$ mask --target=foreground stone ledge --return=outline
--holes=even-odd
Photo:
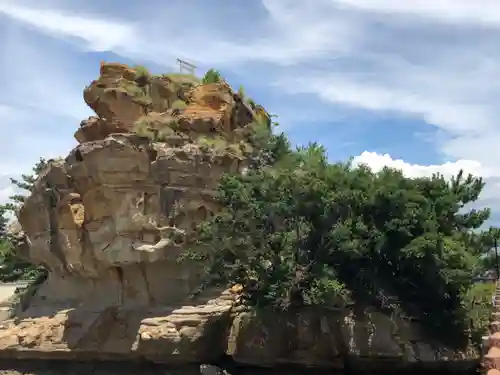
[[[272,368],[282,366],[300,366],[307,368],[338,370],[356,369],[366,371],[384,371],[388,369],[421,369],[466,372],[478,366],[480,357],[452,350],[428,342],[417,323],[390,317],[374,310],[354,319],[351,309],[326,310],[304,309],[288,313],[278,313],[270,311],[256,312],[235,304],[236,297],[226,292],[202,305],[173,307],[161,306],[143,306],[134,308],[114,307],[98,310],[83,307],[58,311],[51,314],[46,310],[28,310],[18,317],[0,323],[0,358],[63,360],[110,360],[114,361],[143,360],[170,365],[217,362],[222,358],[230,358],[236,365]]]
[[[51,316],[22,317],[0,323],[0,358],[22,358],[65,359],[71,360],[82,359],[108,360],[145,359],[155,362],[184,363],[215,360],[224,353],[227,333],[225,329],[229,324],[231,305],[220,301],[216,303],[199,306],[185,306],[180,308],[160,307],[145,309],[129,309],[113,307],[100,311],[73,309],[61,311]]]

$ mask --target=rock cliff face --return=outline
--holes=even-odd
[[[74,136],[80,144],[64,159],[52,160],[39,178],[32,194],[17,215],[25,237],[19,253],[34,263],[44,265],[49,271],[49,277],[15,314],[14,318],[0,323],[0,357],[88,360],[125,360],[140,359],[169,364],[212,363],[228,357],[238,364],[261,366],[298,365],[320,368],[401,368],[417,364],[429,369],[468,369],[475,366],[476,354],[451,351],[427,340],[415,322],[373,311],[354,313],[351,309],[322,311],[303,310],[294,314],[254,313],[237,304],[237,294],[230,291],[213,291],[194,300],[189,297],[199,281],[199,271],[195,265],[176,261],[195,225],[217,211],[213,192],[222,173],[242,173],[253,149],[247,137],[255,124],[269,124],[269,117],[261,107],[248,104],[225,83],[201,84],[195,77],[182,75],[153,76],[141,69],[113,63],[102,63],[99,77],[84,90],[84,99],[97,115],[82,122]]]

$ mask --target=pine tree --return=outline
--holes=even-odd
[[[8,219],[6,216],[7,210],[5,207],[1,206],[0,207],[0,240],[1,240],[5,239],[7,235]]]
[[[32,169],[32,174],[22,174],[20,180],[12,178],[10,178],[12,184],[18,189],[26,191],[26,193],[31,193],[34,187],[34,185],[39,175],[47,165],[47,160],[41,157]],[[25,200],[27,196],[22,193],[8,197],[12,201],[2,206],[3,209],[6,210],[15,211]]]
[[[46,271],[43,269],[17,257],[14,250],[14,246],[12,240],[7,232],[8,218],[6,217],[8,213],[14,213],[25,201],[27,195],[21,194],[17,194],[8,198],[12,201],[8,203],[0,206],[0,281],[5,282],[9,282],[21,279],[37,279],[46,277]],[[42,170],[46,167],[47,163],[46,159],[40,158],[33,168],[33,174],[23,174],[20,180],[11,178],[11,183],[15,185],[18,189],[26,191],[28,194],[32,192],[36,181]]]
[[[376,174],[366,166],[354,167],[348,163],[329,163],[324,149],[316,143],[294,153],[284,164],[278,163],[272,167],[252,169],[246,176],[224,176],[219,187],[219,200],[223,210],[200,226],[198,240],[186,257],[202,259],[207,265],[206,283],[222,285],[239,284],[246,285],[245,296],[248,303],[282,309],[304,306],[344,305],[353,301],[359,304],[401,309],[408,315],[418,318],[437,339],[449,338],[448,344],[457,344],[468,323],[468,312],[464,310],[464,293],[472,287],[472,276],[480,266],[480,255],[485,252],[484,240],[489,237],[479,230],[490,214],[489,209],[464,211],[464,206],[477,200],[484,186],[482,179],[460,173],[450,182],[440,175],[424,178],[407,178],[400,171],[386,168]],[[195,251],[199,245],[204,251]]]

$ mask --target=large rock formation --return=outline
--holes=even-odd
[[[26,239],[18,251],[26,258],[49,269],[49,277],[15,312],[15,318],[0,323],[0,357],[17,358],[147,360],[169,364],[210,363],[229,356],[241,364],[262,366],[299,365],[342,369],[347,363],[350,367],[377,368],[388,365],[399,368],[415,364],[438,368],[468,368],[476,362],[475,354],[449,350],[423,336],[416,322],[374,311],[354,312],[350,309],[321,311],[305,310],[292,314],[255,313],[239,305],[236,291],[213,291],[194,300],[189,296],[199,283],[199,267],[177,259],[195,225],[218,210],[213,194],[219,178],[223,172],[241,173],[253,148],[247,136],[255,124],[268,124],[269,118],[261,107],[249,105],[225,83],[202,84],[194,77],[182,75],[152,76],[141,69],[113,63],[101,65],[100,77],[84,90],[84,99],[97,115],[82,122],[75,136],[80,144],[64,159],[52,160],[40,176],[33,192],[17,215]]]

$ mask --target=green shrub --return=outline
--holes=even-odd
[[[205,84],[219,83],[222,82],[222,78],[220,74],[217,70],[213,69],[211,69],[207,71],[205,75],[202,79],[202,83]]]
[[[150,80],[148,79],[152,76],[151,75],[147,68],[141,65],[136,65],[132,68],[134,68],[136,76],[135,79],[137,80],[141,80],[145,79]]]
[[[180,129],[180,124],[178,120],[176,119],[172,119],[172,120],[168,122],[166,126],[174,130],[175,131],[179,131]]]
[[[226,140],[220,136],[200,136],[197,138],[197,142],[201,147],[211,148],[215,150],[220,150],[222,151],[228,148],[228,144],[227,140]]]
[[[166,137],[174,133],[179,129],[179,124],[177,119],[172,119],[169,121],[164,123],[153,118],[147,116],[143,116],[134,123],[133,130],[135,133],[141,136],[146,137],[154,141],[164,141]]]
[[[33,280],[42,275],[46,275],[46,270],[40,267],[18,258],[14,252],[13,246],[11,242],[8,238],[0,239],[0,282],[12,282],[20,280]]]
[[[174,101],[171,106],[172,109],[184,109],[187,107],[187,103],[180,99],[178,99]]]
[[[243,86],[244,85],[240,85],[238,89],[238,94],[242,100],[245,100],[246,96],[245,94],[245,90]]]
[[[156,132],[155,132],[151,122],[146,116],[144,116],[140,118],[134,123],[133,130],[137,135],[144,137],[146,137],[153,140],[155,137]]]
[[[163,142],[167,140],[170,137],[174,136],[177,133],[170,127],[164,127],[158,132],[157,139],[158,141]]]
[[[489,326],[491,315],[494,309],[492,303],[492,297],[495,293],[495,283],[479,283],[471,286],[464,295],[464,306],[467,312],[467,317],[471,324],[470,328],[472,341],[477,347],[482,343],[482,337],[487,331]]]

